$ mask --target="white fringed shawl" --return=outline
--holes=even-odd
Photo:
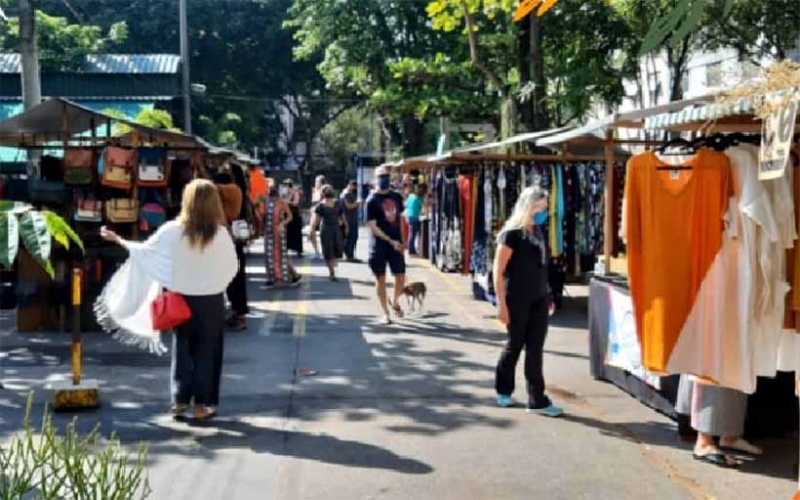
[[[213,241],[202,250],[191,247],[183,234],[183,227],[173,220],[163,226],[144,243],[122,241],[123,246],[129,251],[130,257],[112,277],[97,300],[94,308],[98,322],[103,329],[125,344],[133,345],[159,355],[164,354],[167,350],[158,331],[153,330],[150,306],[162,288],[189,296],[212,295],[222,293],[235,276],[238,266],[234,245],[227,228],[221,227]]]

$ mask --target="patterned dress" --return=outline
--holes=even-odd
[[[266,209],[264,229],[265,239],[266,275],[268,283],[285,282],[290,282],[291,278],[288,265],[288,254],[286,232],[280,224],[282,211],[280,209],[279,200],[269,198],[266,203]]]

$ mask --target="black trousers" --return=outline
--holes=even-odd
[[[516,366],[523,347],[526,351],[525,362],[525,375],[527,382],[528,398],[528,407],[534,409],[544,408],[552,404],[545,392],[545,383],[543,373],[543,350],[548,328],[549,306],[549,297],[544,297],[532,303],[516,301],[509,301],[508,305],[510,320],[507,328],[509,337],[500,357],[496,370],[496,393],[502,395],[512,395],[515,388],[515,380]]]
[[[358,219],[348,221],[348,231],[345,237],[344,246],[344,252],[346,257],[351,260],[355,258],[356,247],[359,234],[359,230]]]
[[[243,316],[249,313],[248,299],[247,294],[246,263],[245,243],[236,242],[235,247],[239,266],[237,274],[227,288],[226,293],[231,305],[231,308],[235,315]]]
[[[171,388],[173,404],[189,404],[193,401],[198,404],[215,406],[219,404],[220,383],[222,370],[224,334],[224,296],[219,294],[206,296],[185,296],[186,301],[192,312],[192,318],[177,329],[173,336],[173,343],[171,369],[172,381]]]

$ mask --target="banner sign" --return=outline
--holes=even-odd
[[[558,3],[558,0],[522,0],[518,6],[513,18],[513,22],[517,22],[528,16],[534,9],[538,7],[537,15],[540,16],[544,15],[544,14]]]
[[[775,108],[763,122],[762,137],[759,159],[759,180],[765,180],[776,179],[782,177],[789,162],[790,158],[798,106],[797,95],[783,103],[773,102]]]
[[[608,348],[606,359],[606,364],[627,371],[655,389],[660,390],[660,377],[652,374],[645,370],[641,362],[641,350],[637,334],[632,299],[629,295],[620,292],[609,286],[609,325]]]

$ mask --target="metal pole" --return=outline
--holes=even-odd
[[[183,104],[184,133],[192,135],[191,114],[191,91],[190,68],[190,59],[188,29],[187,8],[187,0],[179,0],[179,20],[180,50],[182,66],[182,82]]]
[[[72,371],[72,381],[73,385],[77,386],[81,384],[82,374],[82,350],[81,325],[82,279],[82,270],[78,267],[74,267],[72,275],[72,284],[73,326],[71,351]]]
[[[24,108],[28,110],[41,102],[41,95],[40,76],[36,36],[34,8],[31,0],[19,0],[20,46],[22,72],[21,77]]]

